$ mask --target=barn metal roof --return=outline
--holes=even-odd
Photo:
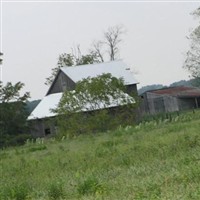
[[[51,117],[57,115],[50,110],[53,109],[57,108],[59,102],[62,96],[62,93],[56,93],[54,94],[48,95],[43,98],[34,110],[33,110],[31,114],[29,115],[28,120],[39,119]]]
[[[63,93],[53,93],[55,94],[51,94],[44,97],[38,105],[33,111],[30,115],[27,120],[30,120],[39,119],[53,117],[57,115],[56,113],[52,112],[52,109],[58,108],[57,107],[61,99]],[[85,103],[87,104],[83,106],[85,107],[80,111],[90,111],[99,109],[115,107],[120,105],[124,105],[123,100],[123,99],[118,98],[120,99],[114,100],[110,99],[111,104],[106,107],[104,102],[100,102],[98,108],[94,109],[96,104],[92,105],[91,103]],[[134,98],[125,93],[122,93],[130,102],[135,103],[135,102]]]
[[[109,73],[113,76],[117,78],[123,78],[125,83],[125,85],[135,84],[139,83],[138,82],[134,77],[131,71],[129,66],[128,66],[121,60],[116,60],[118,61],[113,61],[101,63],[92,64],[75,66],[71,67],[65,66],[67,67],[62,67],[61,70],[75,82],[75,83],[82,80],[83,78],[94,77],[95,77],[104,73]]]
[[[200,97],[200,90],[199,88],[183,86],[176,86],[178,87],[173,87],[165,88],[151,91],[149,92],[161,95],[168,95],[182,97]]]

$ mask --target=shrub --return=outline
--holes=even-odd
[[[29,152],[33,152],[37,151],[46,150],[47,148],[47,146],[45,145],[40,145],[38,146],[34,146],[29,148],[28,150]]]
[[[65,196],[64,187],[63,189],[63,184],[60,182],[54,182],[50,184],[48,190],[48,195],[50,199],[55,199],[55,200],[64,198]]]
[[[26,183],[21,183],[21,184],[16,182],[13,186],[11,186],[4,188],[4,189],[1,193],[1,198],[6,200],[8,199],[23,200],[27,199],[30,192],[30,188],[28,184]]]
[[[80,195],[86,195],[103,194],[105,191],[105,187],[94,177],[89,177],[84,180],[84,181],[79,183],[78,186],[77,190]]]
[[[4,135],[0,136],[0,146],[1,148],[11,146],[15,146],[22,145],[26,143],[27,139],[29,139],[32,137],[28,134],[18,134],[16,135]]]
[[[88,78],[78,82],[74,91],[65,91],[58,105],[57,109],[54,109],[53,112],[57,113],[59,116],[57,121],[58,125],[59,131],[62,135],[72,136],[83,133],[103,132],[107,130],[112,130],[120,125],[125,126],[132,124],[135,118],[134,114],[134,110],[136,106],[135,98],[133,98],[133,95],[128,95],[123,80],[111,76],[111,74],[105,74],[92,78],[88,77]]]

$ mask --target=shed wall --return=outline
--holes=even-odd
[[[143,97],[142,109],[144,110],[144,113],[151,114],[151,115],[159,113],[170,112],[174,112],[179,110],[179,105],[178,101],[176,97],[168,96],[163,96],[156,94],[148,92],[147,92]]]
[[[185,110],[199,108],[200,104],[200,98],[179,98],[178,104],[179,103],[180,110]]]

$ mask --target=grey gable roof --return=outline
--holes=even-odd
[[[76,83],[84,78],[93,77],[95,77],[104,73],[109,73],[113,76],[117,78],[123,78],[125,83],[125,85],[137,84],[138,82],[134,77],[130,69],[123,61],[119,60],[118,60],[116,61],[115,61],[100,63],[86,65],[82,65],[70,67],[66,66],[67,67],[62,67],[60,70],[65,74],[72,80]]]

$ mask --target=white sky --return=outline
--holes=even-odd
[[[18,81],[25,83],[24,91],[30,91],[32,99],[42,98],[46,94],[48,87],[44,85],[45,80],[51,73],[51,69],[56,66],[58,55],[65,52],[68,53],[74,45],[79,43],[84,55],[91,46],[91,43],[95,40],[102,39],[104,31],[110,26],[121,24],[125,26],[127,32],[123,37],[123,42],[120,47],[120,58],[124,60],[130,66],[132,70],[137,72],[136,79],[140,82],[139,87],[151,84],[161,84],[168,85],[173,82],[188,78],[188,73],[182,67],[185,58],[185,54],[189,47],[189,42],[186,38],[190,32],[197,24],[197,21],[189,14],[200,6],[200,2],[114,2],[60,2],[44,2],[17,1],[1,0],[1,50],[4,54],[2,79],[4,83],[10,81],[14,83]]]

